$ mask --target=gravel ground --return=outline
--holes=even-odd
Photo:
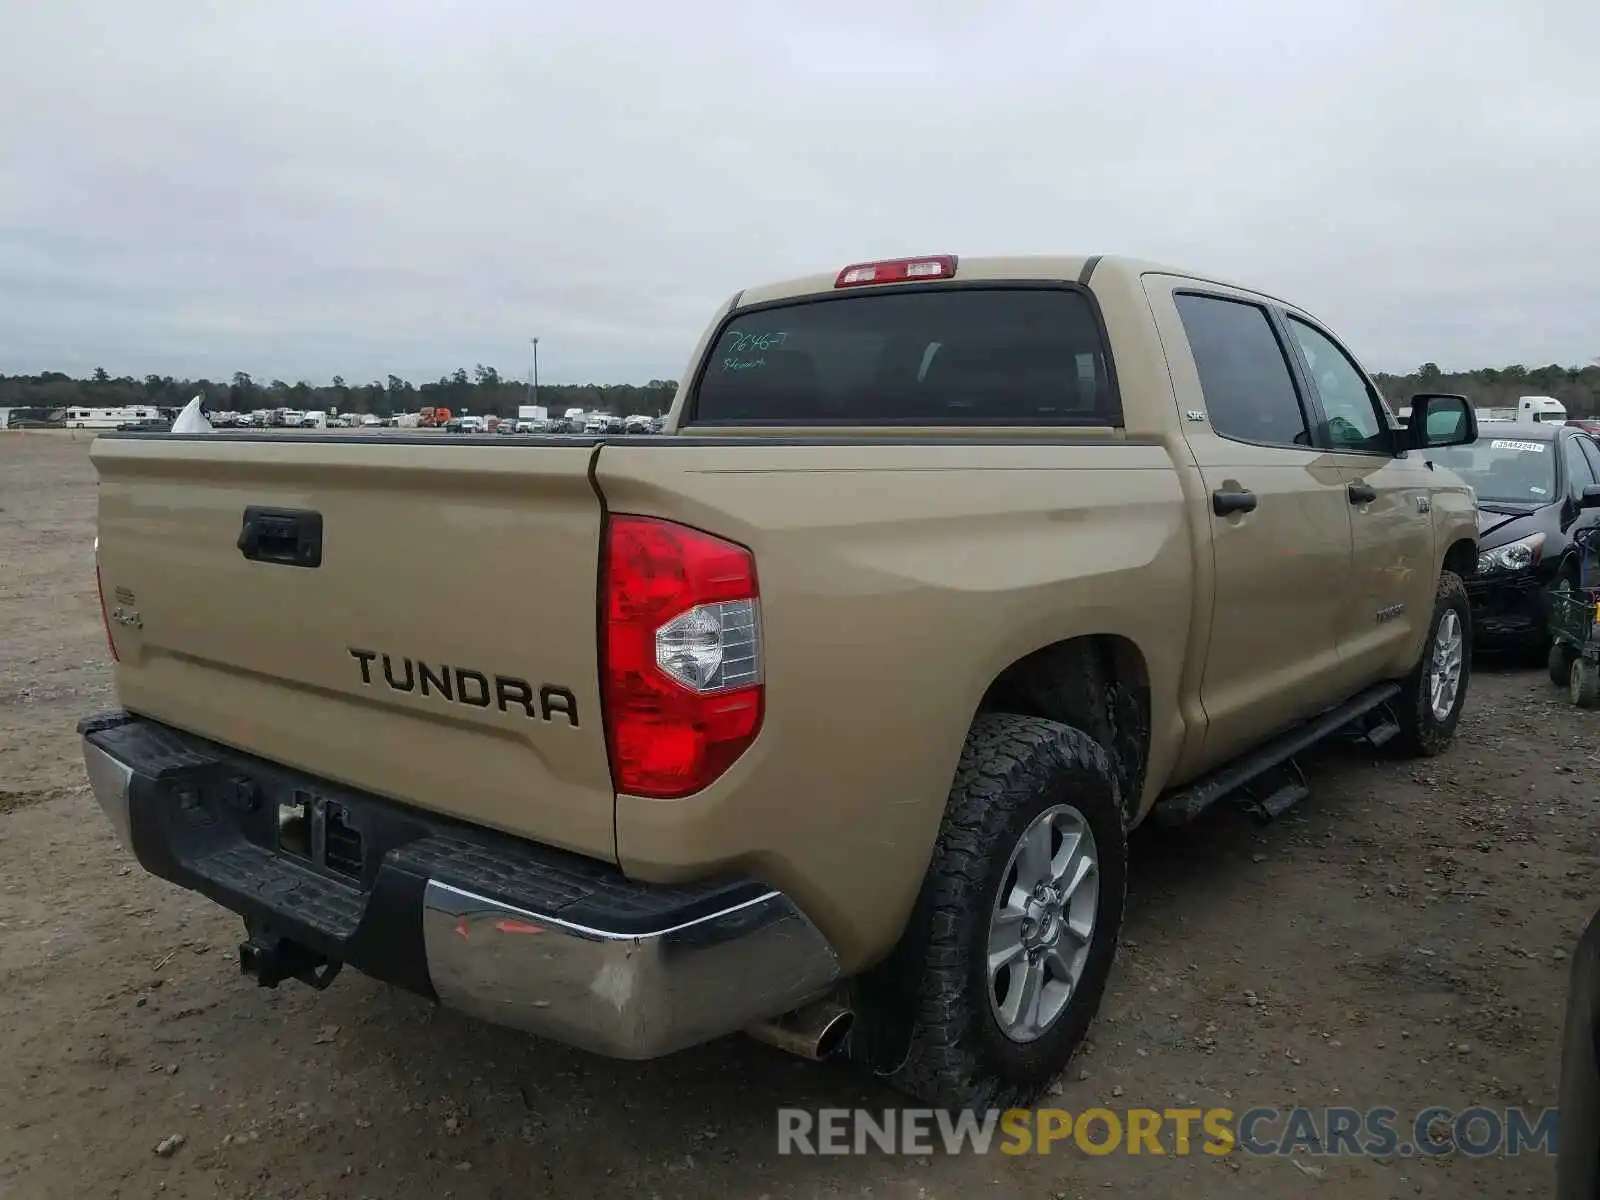
[[[200,898],[145,876],[117,843],[85,787],[73,726],[79,715],[114,703],[92,572],[94,480],[82,436],[0,434],[0,1002],[9,1018],[0,1029],[0,1195],[21,1197],[709,1197],[1086,1197],[1105,1193],[1158,1197],[1548,1196],[1554,1174],[1545,1156],[1430,1159],[1086,1155],[1061,1144],[1050,1155],[779,1157],[775,1110],[781,1106],[884,1108],[895,1096],[842,1064],[808,1065],[739,1037],[647,1065],[608,1062],[475,1023],[347,971],[329,992],[255,989],[236,973],[237,921]],[[1595,716],[1574,710],[1538,671],[1485,666],[1475,678],[1456,749],[1436,761],[1397,765],[1339,748],[1315,756],[1312,799],[1270,828],[1221,812],[1179,837],[1138,836],[1128,935],[1100,1021],[1051,1102],[1076,1112],[1092,1106],[1390,1106],[1408,1116],[1430,1105],[1553,1105],[1566,954],[1594,905],[1600,844],[1592,817],[1600,747]]]

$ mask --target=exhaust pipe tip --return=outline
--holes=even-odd
[[[820,1061],[837,1053],[844,1048],[854,1020],[852,1009],[832,1001],[820,1001],[752,1026],[747,1032],[755,1039],[810,1061]]]
[[[814,1056],[817,1061],[830,1057],[844,1049],[854,1022],[854,1013],[841,1007],[837,1012],[830,1014],[817,1033],[814,1048]]]

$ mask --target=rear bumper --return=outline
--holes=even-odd
[[[149,872],[207,896],[244,917],[253,934],[282,938],[476,1017],[612,1057],[643,1060],[707,1041],[788,1011],[825,992],[840,976],[837,956],[818,930],[786,896],[756,881],[739,878],[692,886],[647,886],[628,880],[614,867],[470,825],[451,822],[271,764],[126,713],[111,713],[80,722],[86,770],[95,796],[123,842]],[[280,846],[280,812],[306,812],[293,854]]]

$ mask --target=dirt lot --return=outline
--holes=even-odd
[[[1263,1197],[1545,1196],[1554,1177],[1548,1159],[1089,1157],[1060,1145],[1049,1157],[778,1157],[776,1107],[888,1106],[895,1096],[842,1065],[808,1066],[740,1037],[644,1066],[605,1062],[457,1017],[349,972],[321,996],[296,984],[260,991],[237,977],[238,922],[199,898],[142,875],[115,840],[84,784],[73,726],[79,716],[114,702],[92,571],[94,480],[82,436],[0,434],[0,1010],[0,1195],[36,1200],[71,1196],[318,1197],[865,1196],[932,1200],[973,1195]],[[1312,800],[1266,830],[1223,813],[1181,838],[1139,837],[1127,945],[1091,1045],[1069,1071],[1054,1102],[1075,1111],[1092,1106],[1391,1106],[1409,1116],[1427,1105],[1553,1105],[1566,954],[1597,898],[1600,846],[1593,817],[1600,739],[1595,717],[1570,708],[1539,671],[1486,668],[1477,675],[1455,751],[1424,765],[1387,765],[1332,749],[1314,763]],[[153,1148],[175,1134],[184,1144],[164,1158]]]

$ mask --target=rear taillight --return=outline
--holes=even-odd
[[[935,255],[922,257],[855,264],[845,267],[836,278],[835,288],[840,288],[898,282],[953,278],[956,273],[957,259],[955,255]]]
[[[614,785],[619,792],[662,799],[692,795],[719,777],[757,737],[762,721],[764,699],[758,589],[753,556],[746,548],[691,528],[656,518],[612,515],[607,522],[602,584],[603,707]]]
[[[97,535],[93,542],[96,580],[103,625],[108,645],[113,661],[119,661],[117,650],[112,636],[110,619],[104,590],[103,579],[98,556],[98,547],[99,539]]]

